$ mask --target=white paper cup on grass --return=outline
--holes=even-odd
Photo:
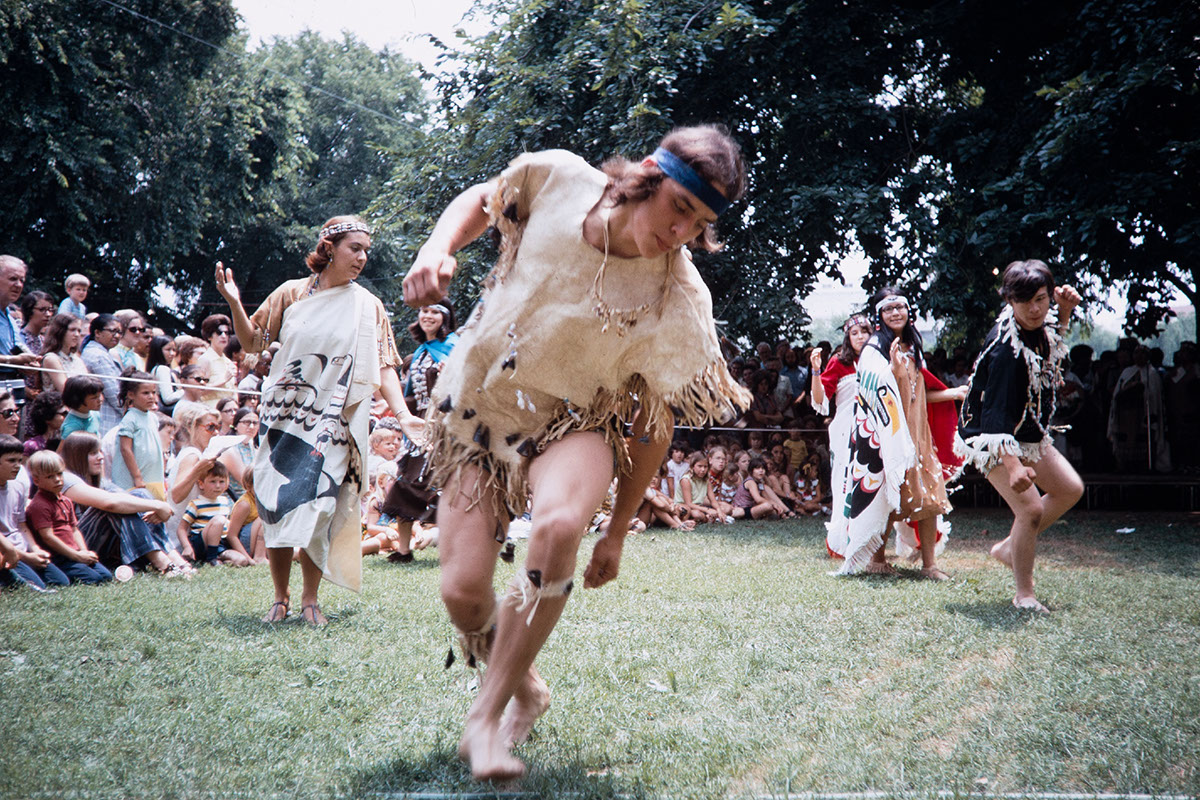
[[[123,583],[132,579],[134,575],[132,568],[128,565],[122,564],[115,569],[114,574],[114,578],[119,582]]]

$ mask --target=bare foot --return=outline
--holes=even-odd
[[[939,582],[951,580],[952,577],[936,566],[926,567],[921,569],[921,576],[925,579]]]
[[[470,764],[473,778],[477,780],[507,781],[519,778],[525,774],[525,767],[523,763],[511,755],[498,726],[486,720],[473,720],[469,718],[458,749],[459,758]]]
[[[305,621],[315,627],[321,627],[326,625],[328,621],[324,614],[321,611],[318,604],[314,603],[302,605],[302,616]]]
[[[1051,613],[1049,609],[1032,596],[1027,597],[1017,597],[1013,599],[1012,604],[1018,611],[1030,611],[1038,614],[1047,615]]]
[[[890,564],[885,561],[869,561],[863,569],[866,574],[883,575],[893,575],[897,574],[896,569]]]
[[[1005,565],[1011,569],[1012,568],[1011,537],[1006,537],[1005,539],[993,546],[990,550],[990,556]]]
[[[267,613],[261,620],[266,623],[275,623],[283,620],[288,616],[289,610],[289,602],[286,600],[273,602]]]
[[[507,706],[500,722],[500,732],[503,739],[511,746],[519,745],[526,741],[536,720],[547,711],[550,705],[550,692],[547,685],[532,665],[526,677],[517,688]]]

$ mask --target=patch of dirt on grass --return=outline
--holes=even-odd
[[[1042,539],[1038,544],[1037,565],[1060,569],[1073,568],[1091,568],[1112,569],[1124,566],[1122,562],[1114,557],[1110,549],[1094,542],[1075,538],[1056,537],[1048,539]]]

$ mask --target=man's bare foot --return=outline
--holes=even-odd
[[[486,720],[473,720],[469,718],[458,749],[459,758],[470,765],[473,778],[480,781],[507,781],[519,778],[525,774],[525,765],[510,753],[498,726]]]
[[[1049,609],[1032,596],[1026,597],[1017,597],[1013,599],[1012,604],[1018,611],[1030,611],[1038,614],[1047,615],[1051,613]]]
[[[511,746],[519,745],[526,741],[536,720],[547,711],[550,705],[550,692],[547,685],[532,665],[528,674],[515,691],[501,718],[499,730],[503,739]]]
[[[1012,569],[1011,537],[1006,537],[1005,539],[993,546],[990,550],[991,557]]]
[[[920,574],[924,579],[939,582],[951,580],[951,577],[937,566],[923,567]]]

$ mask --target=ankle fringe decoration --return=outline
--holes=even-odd
[[[527,627],[531,624],[543,597],[551,598],[568,597],[573,587],[573,579],[569,577],[561,580],[544,582],[540,570],[521,569],[515,576],[503,601],[514,607],[518,614],[523,613],[528,607],[530,610],[526,622]]]
[[[465,631],[457,629],[457,640],[467,666],[481,671],[488,659],[496,625],[498,602],[493,608],[491,615],[488,621],[476,631]],[[455,660],[453,646],[449,651],[445,664],[445,668],[450,668]]]

